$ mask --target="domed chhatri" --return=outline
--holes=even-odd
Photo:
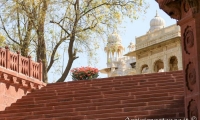
[[[165,23],[164,19],[159,16],[156,10],[156,15],[150,22],[150,27],[149,32],[153,32],[154,31],[159,30],[165,27]]]
[[[124,48],[121,42],[121,38],[120,35],[119,35],[115,32],[114,32],[110,35],[109,36],[107,42],[107,46],[105,47],[105,51],[106,51],[109,57],[108,58],[114,57],[118,57],[122,55],[122,50],[123,52]],[[117,53],[116,54],[116,55],[113,54]]]
[[[107,39],[108,44],[118,44],[116,43],[121,44],[121,39],[120,35],[119,35],[115,32],[113,32],[110,36],[109,34],[108,41]]]

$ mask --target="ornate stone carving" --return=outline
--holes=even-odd
[[[181,19],[181,9],[179,4],[177,2],[177,5],[171,4],[169,4],[169,8],[172,8],[168,10],[168,14],[171,18],[179,20]]]
[[[198,110],[197,106],[196,101],[192,99],[189,103],[188,108],[187,106],[188,112],[188,118],[190,119],[196,117],[197,119],[195,120],[198,120]]]
[[[175,19],[180,20],[181,18],[181,5],[182,3],[185,12],[188,12],[191,7],[192,12],[195,13],[199,12],[199,5],[198,0],[181,0],[183,1],[179,0],[156,0],[159,4],[160,8],[164,10],[168,15]]]
[[[159,4],[161,7],[171,2],[177,1],[175,0],[156,0]]]
[[[183,37],[184,37],[184,49],[187,54],[190,54],[190,47],[191,49],[194,45],[194,36],[193,31],[191,26],[187,26],[185,29]]]
[[[3,79],[8,82],[9,82],[10,79],[9,78],[8,74],[3,73]]]
[[[17,77],[12,77],[13,83],[15,84],[19,84],[19,79],[18,81]]]
[[[185,12],[187,13],[189,11],[190,7],[187,1],[189,0],[184,0],[183,3],[183,7]]]
[[[31,90],[32,89],[39,89],[38,85],[41,85],[41,87],[45,86],[47,84],[42,84],[38,81],[32,81],[31,83],[30,79],[26,80],[12,75],[4,73],[0,73],[0,78],[3,78],[1,79],[0,79],[0,83],[1,81],[4,82],[14,85],[16,88],[22,87],[27,89],[27,88]]]
[[[198,3],[199,5],[198,0],[186,0],[189,5],[189,6],[192,10],[193,13],[197,13],[199,8],[198,7]]]
[[[27,81],[22,79],[21,82],[22,86],[27,87],[28,87],[28,83],[30,82]]]
[[[196,71],[193,63],[191,62],[189,62],[186,67],[186,72],[185,70],[186,74],[186,85],[188,89],[188,90],[193,91],[193,86],[196,82]]]
[[[181,19],[181,1],[179,0],[156,0],[159,4],[160,8],[162,9],[172,18],[179,20]]]

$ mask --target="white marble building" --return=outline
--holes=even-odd
[[[117,76],[131,75],[135,74],[148,73],[160,72],[169,71],[182,70],[182,60],[181,47],[180,38],[181,36],[180,27],[176,25],[172,25],[167,27],[165,27],[165,22],[157,13],[156,15],[150,22],[150,28],[148,32],[144,35],[136,38],[136,44],[131,43],[128,47],[129,48],[129,52],[123,56],[122,56],[124,49],[123,45],[121,44],[121,40],[120,36],[116,33],[111,34],[108,38],[108,42],[106,48],[105,46],[105,51],[107,54],[107,68],[105,68],[99,71],[102,73],[108,74],[108,77]]]

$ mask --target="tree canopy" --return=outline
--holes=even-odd
[[[0,15],[1,25],[1,32],[6,38],[6,44],[12,46],[12,48],[16,50],[20,50],[22,55],[27,56],[31,55],[35,57],[38,61],[41,59],[43,63],[43,72],[44,74],[43,79],[46,83],[48,80],[47,74],[55,63],[60,63],[59,50],[63,44],[67,44],[68,62],[63,72],[57,82],[63,82],[66,78],[70,70],[74,60],[78,58],[77,52],[82,52],[84,51],[91,52],[99,47],[99,42],[102,42],[105,36],[115,30],[120,23],[126,18],[132,19],[137,19],[141,13],[144,13],[148,5],[144,0],[12,0],[0,4],[1,8],[3,14]]]

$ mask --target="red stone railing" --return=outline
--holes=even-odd
[[[8,47],[5,48],[7,49],[0,48],[0,66],[5,68],[8,69],[9,69],[18,73],[23,74],[29,77],[37,79],[41,81],[42,81],[42,62],[40,62],[38,63],[31,60],[31,57],[26,58],[26,57],[21,56],[19,52],[15,53],[11,52],[10,51]]]
[[[26,58],[26,57],[21,56],[19,52],[15,53],[10,51],[8,47],[5,48],[7,49],[0,48],[0,111],[4,110],[5,108],[9,106],[13,103],[16,102],[17,99],[21,99],[20,98],[33,90],[42,88],[42,87],[46,86],[46,83],[43,83],[42,78],[42,63],[41,61],[38,63],[31,60],[31,57]]]

